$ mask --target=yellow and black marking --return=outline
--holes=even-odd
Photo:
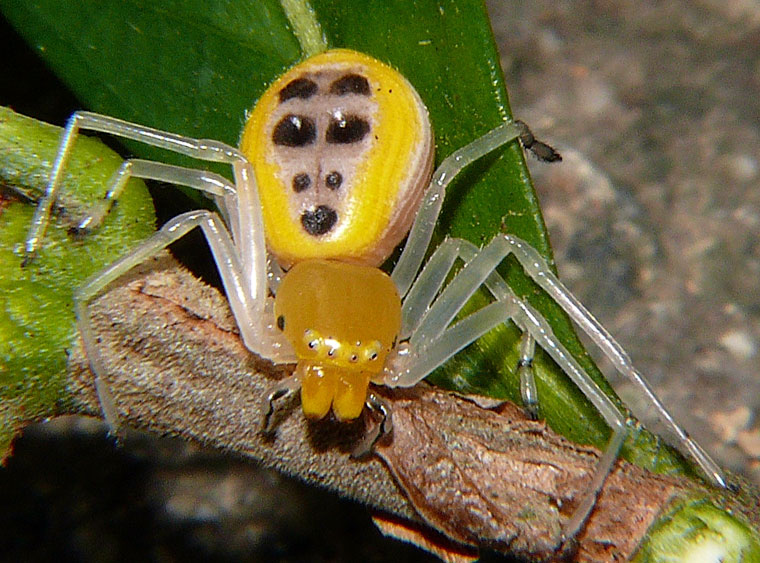
[[[433,143],[427,112],[419,96],[409,82],[395,70],[369,56],[339,48],[315,56],[294,67],[273,83],[256,105],[243,132],[241,148],[254,167],[259,188],[268,246],[281,263],[287,266],[308,258],[328,258],[375,265],[383,261],[407,232],[429,177],[432,164]]]

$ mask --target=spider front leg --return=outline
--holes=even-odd
[[[719,467],[685,432],[673,419],[636,370],[621,347],[561,283],[540,255],[525,242],[509,235],[500,235],[479,252],[473,250],[473,245],[463,241],[446,241],[443,246],[456,246],[466,265],[445,288],[422,316],[408,323],[412,331],[406,356],[397,358],[392,370],[387,375],[387,385],[410,387],[471,342],[502,322],[511,319],[524,331],[528,332],[574,382],[600,412],[612,429],[613,434],[599,462],[588,493],[566,526],[567,538],[580,529],[616,457],[625,435],[625,419],[609,399],[556,338],[547,322],[533,309],[514,295],[495,270],[507,255],[513,254],[525,270],[606,353],[622,373],[630,378],[650,399],[660,417],[679,438],[679,446],[689,454],[716,485],[725,486],[725,480]],[[485,285],[497,300],[453,325],[454,318],[480,285]],[[424,269],[417,281],[424,281],[426,274]],[[409,293],[409,299],[415,296],[414,286]]]
[[[510,235],[503,235],[496,238],[489,246],[496,246],[505,254],[513,254],[530,277],[555,300],[570,317],[594,342],[606,355],[618,371],[633,383],[654,408],[659,419],[677,439],[677,446],[694,460],[712,483],[723,488],[728,486],[723,472],[711,457],[688,434],[675,420],[665,407],[641,374],[633,365],[631,359],[616,340],[610,334],[560,281],[537,251],[524,241]]]
[[[620,373],[630,380],[649,401],[660,420],[677,439],[677,446],[687,455],[691,456],[708,478],[716,485],[723,487],[727,486],[723,472],[710,456],[686,432],[675,420],[659,399],[641,374],[633,365],[630,358],[620,345],[610,334],[560,281],[543,258],[531,245],[512,235],[500,235],[485,247],[477,256],[492,254],[491,263],[495,267],[509,254],[513,254],[527,274],[556,301],[570,317],[592,340],[605,354]],[[495,273],[489,270],[486,285],[497,299],[504,299],[509,290],[504,281],[495,277]],[[463,245],[463,257],[467,260],[473,259],[476,255],[473,245]],[[523,350],[531,343],[524,343]]]
[[[25,245],[25,263],[31,259],[40,246],[75,140],[81,130],[92,130],[158,147],[203,161],[222,162],[231,165],[234,178],[234,185],[219,175],[202,170],[136,159],[126,161],[112,177],[104,198],[80,224],[77,229],[85,232],[97,227],[122,192],[130,177],[154,179],[199,190],[214,197],[229,225],[229,231],[220,221],[227,239],[231,234],[230,251],[214,255],[223,275],[226,271],[230,284],[224,283],[245,344],[250,350],[274,361],[289,361],[292,355],[288,344],[277,335],[262,341],[260,335],[271,332],[264,326],[271,315],[267,316],[265,309],[269,288],[266,245],[257,185],[251,165],[237,149],[215,140],[197,139],[163,131],[100,114],[81,111],[72,115],[67,124],[55,159],[46,192],[36,209]],[[234,264],[224,256],[237,256],[238,262]]]
[[[25,263],[31,259],[41,243],[71,150],[80,129],[88,129],[138,141],[206,161],[226,162],[232,166],[235,183],[231,183],[222,177],[202,170],[137,159],[126,161],[112,177],[104,198],[78,226],[80,232],[96,228],[104,218],[127,184],[130,177],[153,179],[185,186],[202,191],[214,197],[228,221],[231,232],[218,215],[207,211],[190,212],[177,217],[167,223],[162,229],[131,252],[89,279],[74,292],[75,308],[85,349],[95,376],[95,384],[106,420],[113,430],[118,427],[118,414],[110,392],[103,381],[104,365],[97,349],[86,305],[110,283],[133,267],[165,248],[195,227],[200,227],[205,235],[217,264],[228,299],[245,344],[251,351],[276,362],[289,362],[292,356],[290,346],[272,326],[271,301],[268,297],[267,258],[258,192],[252,168],[246,159],[234,148],[216,141],[189,138],[89,112],[77,112],[70,118],[60,144],[46,192],[37,209],[27,238]]]
[[[67,122],[52,169],[46,192],[39,202],[28,233],[25,245],[25,264],[31,260],[40,246],[50,219],[51,212],[61,186],[65,168],[80,130],[91,130],[137,141],[202,160],[233,164],[244,159],[237,150],[223,143],[212,140],[195,139],[132,123],[108,116],[89,112],[81,111],[73,114]],[[123,186],[129,173],[125,173],[131,165],[125,165],[112,179],[106,200],[93,215],[94,220],[108,211]],[[204,183],[205,187],[191,186],[214,194],[214,188],[206,190],[212,184]],[[176,173],[170,182],[182,184]]]
[[[562,160],[560,154],[549,145],[537,140],[528,126],[522,121],[517,120],[504,123],[448,156],[435,171],[416,216],[401,255],[392,273],[392,278],[401,296],[406,296],[414,281],[422,298],[405,299],[401,339],[408,336],[411,324],[430,303],[443,282],[458,252],[457,248],[446,248],[445,243],[437,250],[442,252],[438,257],[442,264],[435,264],[432,257],[425,269],[433,274],[422,284],[417,276],[428,248],[441,210],[447,187],[464,168],[494,150],[516,139],[542,161],[553,162]],[[521,383],[520,387],[524,406],[534,418],[538,418],[538,401],[532,369],[532,359],[535,343],[531,335],[526,333],[523,338],[518,369]],[[444,272],[444,277],[436,277],[435,272]]]
[[[435,171],[421,203],[402,252],[392,274],[392,278],[402,297],[407,293],[416,277],[428,248],[441,210],[447,187],[465,167],[498,148],[518,139],[541,160],[549,162],[561,160],[560,154],[547,144],[537,141],[526,124],[520,120],[506,122],[502,124],[446,157]]]
[[[400,336],[402,340],[409,339],[425,317],[433,301],[442,288],[456,260],[461,259],[467,262],[476,256],[479,250],[475,245],[465,240],[448,238],[440,244],[421,271],[404,299],[402,309],[402,328]],[[536,340],[526,331],[521,339],[520,354],[517,369],[520,379],[520,389],[524,407],[534,419],[538,419],[538,399],[532,366]],[[486,280],[486,286],[493,295],[503,299],[510,295],[511,291],[498,273],[494,272]],[[410,345],[416,346],[425,333],[424,331],[417,331]]]
[[[112,431],[119,428],[119,415],[111,393],[104,381],[107,371],[97,345],[97,341],[87,309],[89,302],[108,285],[139,264],[161,251],[196,227],[200,227],[208,242],[217,265],[234,316],[249,349],[262,356],[278,359],[282,358],[283,344],[276,332],[262,318],[266,308],[264,303],[254,303],[247,293],[245,275],[241,269],[238,254],[222,220],[217,214],[204,210],[199,210],[180,215],[166,223],[164,227],[129,253],[93,276],[74,292],[75,311],[86,354],[95,377],[95,386],[105,419]]]

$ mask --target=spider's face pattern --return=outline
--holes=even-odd
[[[270,123],[274,123],[271,136],[273,154],[280,165],[278,179],[282,184],[291,186],[290,213],[293,217],[300,215],[300,221],[304,231],[315,237],[325,236],[345,225],[344,214],[338,215],[338,211],[357,181],[356,172],[366,160],[373,141],[372,130],[376,124],[377,102],[372,96],[368,79],[360,74],[346,74],[343,69],[329,68],[323,71],[306,72],[286,85],[279,93],[279,103],[272,115]]]
[[[287,274],[279,286],[274,306],[277,326],[292,344],[298,361],[297,375],[300,379],[303,412],[312,418],[323,418],[332,409],[338,419],[350,420],[359,416],[366,400],[369,380],[380,373],[399,333],[401,321],[401,303],[395,286],[387,275],[377,268],[324,260],[310,260],[297,263]]]
[[[254,109],[243,132],[241,150],[254,166],[259,187],[268,246],[281,263],[288,265],[309,258],[329,258],[377,266],[385,259],[408,231],[429,178],[433,160],[433,143],[427,111],[418,94],[403,76],[375,59],[352,51],[337,49],[315,56],[296,66],[276,81],[264,94]]]

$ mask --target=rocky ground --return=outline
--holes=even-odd
[[[596,2],[498,1],[489,4],[515,115],[531,123],[535,131],[558,145],[566,160],[559,166],[531,165],[562,279],[617,337],[675,415],[723,465],[760,481],[760,375],[757,368],[760,337],[760,121],[760,4],[738,1]],[[639,402],[633,389],[624,396],[634,409]]]

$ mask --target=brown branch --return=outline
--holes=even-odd
[[[367,459],[355,460],[349,455],[364,434],[366,420],[347,425],[329,421],[307,422],[295,406],[280,410],[274,435],[261,432],[263,398],[274,381],[289,371],[257,358],[243,347],[223,296],[193,278],[164,256],[120,281],[89,308],[109,371],[106,380],[126,424],[185,438],[254,458],[266,465],[360,501],[381,512],[375,520],[384,532],[416,542],[451,562],[472,559],[478,546],[540,558],[550,558],[560,550],[560,530],[587,486],[598,452],[572,444],[507,402],[491,410],[469,399],[422,385],[406,391],[378,390],[393,409],[394,433]],[[578,539],[577,560],[604,561],[629,559],[651,523],[670,501],[696,486],[689,481],[654,475],[621,461],[608,480],[588,524]],[[69,358],[70,385],[78,411],[99,414],[92,377],[80,349]]]

